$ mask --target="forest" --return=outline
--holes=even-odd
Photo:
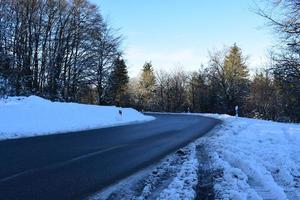
[[[199,71],[187,72],[181,69],[173,71],[156,71],[150,60],[146,61],[138,78],[130,78],[122,46],[123,36],[103,18],[101,10],[87,0],[0,0],[0,97],[37,95],[51,100],[67,102],[77,102],[104,105],[115,105],[123,107],[132,107],[144,111],[177,112],[198,112],[235,114],[235,106],[239,106],[239,114],[242,116],[288,122],[300,122],[300,3],[296,0],[277,1],[266,7],[258,7],[254,13],[265,19],[267,28],[273,31],[278,39],[278,44],[270,52],[268,66],[258,66],[255,72],[250,72],[247,61],[247,55],[237,44],[209,53],[209,62],[199,67]]]

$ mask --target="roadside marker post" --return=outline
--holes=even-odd
[[[235,111],[236,115],[234,116],[238,117],[239,113],[239,108],[236,104],[235,109]]]
[[[123,113],[121,109],[118,110],[117,119],[118,121],[122,121],[122,117]]]

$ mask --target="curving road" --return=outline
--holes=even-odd
[[[157,161],[166,155],[185,145],[206,133],[214,127],[219,121],[215,119],[200,116],[186,115],[153,114],[157,119],[153,121],[145,123],[70,133],[29,138],[0,141],[0,198],[5,200],[22,199],[47,199],[51,200],[68,199],[82,199],[95,192]]]

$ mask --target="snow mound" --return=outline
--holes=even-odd
[[[198,176],[197,172],[199,164],[198,161],[196,153],[196,145],[197,144],[193,143],[186,147],[190,150],[190,152],[187,159],[183,164],[182,162],[181,168],[179,172],[174,178],[167,188],[166,188],[161,192],[159,198],[158,196],[157,200],[167,200],[165,199],[174,200],[191,200],[195,199],[196,195],[196,193],[194,189],[196,186],[198,182]]]
[[[120,108],[113,106],[105,106],[89,105],[74,103],[68,103],[52,102],[36,96],[30,96],[28,97],[9,97],[5,99],[0,99],[0,140],[41,135],[75,131],[93,129],[121,125],[138,122],[143,122],[153,120],[155,117],[147,116],[131,108]],[[122,117],[119,113],[120,109],[122,112]]]
[[[160,161],[122,180],[115,184],[108,187],[103,190],[96,193],[86,199],[91,200],[126,199],[135,200],[146,200],[150,199],[163,200],[191,200],[196,198],[196,191],[194,190],[197,184],[198,160],[196,153],[196,145],[192,143],[167,156]]]
[[[215,167],[223,171],[223,176],[217,179],[214,187],[217,198],[222,199],[276,199],[280,200],[289,199],[300,199],[300,125],[279,123],[268,121],[227,116],[225,115],[207,115],[205,116],[215,117],[223,120],[224,122],[217,132],[212,136],[207,139],[206,144],[210,149],[210,153]]]

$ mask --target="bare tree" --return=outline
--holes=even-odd
[[[269,26],[271,26],[279,37],[279,42],[274,54],[273,53],[272,58],[275,63],[272,67],[273,74],[279,91],[283,102],[281,109],[286,116],[289,116],[291,121],[299,121],[300,111],[300,5],[298,0],[282,0],[267,4],[263,7],[258,7],[256,12],[267,20]]]
[[[101,103],[101,99],[105,93],[105,82],[110,72],[112,62],[121,52],[120,48],[121,38],[103,19],[97,7],[86,0],[57,0],[53,1],[45,0],[22,0],[18,1],[8,0],[0,0],[0,53],[12,58],[9,67],[9,80],[13,89],[11,94],[22,95],[37,94],[48,98],[69,101],[78,101],[82,94],[81,90],[92,90],[96,86],[98,93],[98,103]]]

